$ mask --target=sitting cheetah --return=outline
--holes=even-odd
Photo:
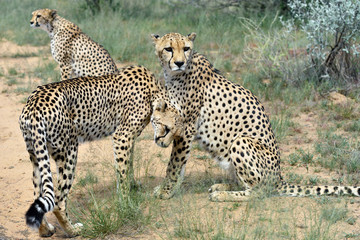
[[[67,20],[57,15],[57,10],[41,9],[33,12],[30,22],[31,27],[43,29],[48,33],[51,40],[51,52],[54,58],[60,64],[61,80],[70,79],[74,77],[89,76],[98,76],[119,73],[115,63],[109,54],[107,50],[97,43],[93,41],[90,37],[83,33],[79,27]]]
[[[254,186],[275,181],[276,187],[281,194],[290,195],[349,194],[360,196],[360,187],[324,186],[307,187],[290,185],[282,181],[280,173],[280,154],[268,116],[259,100],[248,90],[231,82],[221,75],[204,56],[193,51],[193,43],[197,34],[192,33],[187,36],[183,36],[177,33],[169,33],[162,37],[152,35],[158,57],[164,70],[166,88],[171,102],[179,112],[176,118],[173,111],[166,111],[164,107],[157,107],[152,116],[152,122],[155,132],[155,142],[162,147],[167,147],[173,139],[173,148],[164,183],[156,189],[156,195],[161,198],[168,199],[174,194],[174,188],[180,181],[194,139],[198,140],[219,164],[222,167],[234,173],[238,181],[244,184],[246,191],[231,191],[231,185],[225,184],[215,184],[210,189],[210,200],[215,201],[239,201],[246,200]]]
[[[97,77],[84,77],[53,83],[38,87],[30,96],[19,118],[19,123],[33,167],[34,202],[26,213],[26,221],[29,226],[39,229],[40,237],[51,236],[55,231],[54,227],[47,222],[44,216],[46,212],[53,211],[64,230],[71,236],[77,235],[80,225],[72,225],[67,215],[66,206],[67,197],[75,176],[75,168],[77,161],[78,146],[80,142],[98,139],[112,134],[115,158],[119,175],[119,182],[123,190],[129,190],[127,176],[129,168],[129,155],[134,142],[134,138],[138,136],[149,122],[153,108],[152,104],[159,99],[165,99],[166,96],[152,74],[145,67],[131,66],[120,70],[119,75],[109,75]],[[50,156],[55,160],[57,167],[58,188],[54,190],[50,166]]]

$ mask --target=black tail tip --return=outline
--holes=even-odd
[[[32,228],[37,229],[39,228],[45,213],[38,203],[38,200],[36,200],[30,207],[26,213],[25,216],[27,225]]]

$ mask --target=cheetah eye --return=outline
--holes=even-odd
[[[40,15],[35,16],[38,18],[39,18],[42,16]]]
[[[168,52],[172,52],[172,50],[173,52],[172,47],[166,47],[168,48],[163,48]]]
[[[190,47],[184,47],[184,51],[186,52],[186,51],[190,50]]]

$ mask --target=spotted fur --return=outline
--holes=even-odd
[[[187,161],[193,139],[198,140],[217,162],[220,166],[234,174],[239,182],[245,186],[245,191],[230,191],[233,186],[226,184],[215,184],[210,189],[210,200],[215,201],[240,201],[245,200],[255,186],[269,183],[273,183],[280,194],[294,196],[333,194],[348,194],[360,196],[360,187],[340,186],[294,186],[283,181],[280,172],[280,154],[268,116],[258,98],[242,86],[234,84],[221,75],[203,55],[193,52],[192,47],[196,35],[193,33],[187,36],[183,36],[177,33],[171,33],[161,37],[153,35],[156,51],[164,70],[166,87],[171,102],[179,112],[179,116],[174,115],[173,111],[167,111],[164,107],[162,111],[153,111],[152,122],[155,132],[155,140],[159,146],[166,147],[171,143],[166,139],[173,139],[173,148],[164,183],[157,190],[156,195],[167,200],[174,194],[174,187],[178,184]],[[181,69],[172,63],[174,58],[182,62]],[[181,126],[181,131],[172,128],[177,126]],[[180,124],[175,121],[182,121]]]
[[[105,49],[99,44],[95,42],[88,36],[82,32],[80,28],[71,22],[59,16],[56,10],[44,9],[40,9],[33,12],[30,22],[31,27],[42,29],[48,33],[51,40],[51,52],[53,57],[60,64],[61,80],[72,79],[70,78],[85,76],[98,76],[119,73],[115,63],[106,49]]]
[[[146,68],[138,66],[131,66],[120,70],[119,75],[109,75],[97,77],[83,77],[40,86],[31,94],[19,118],[19,123],[33,167],[34,202],[26,213],[26,221],[29,226],[39,229],[40,236],[50,236],[55,232],[54,227],[48,224],[44,216],[45,212],[53,211],[61,225],[70,236],[76,235],[81,225],[73,225],[67,215],[66,208],[67,197],[74,179],[77,160],[78,146],[81,141],[92,141],[112,134],[115,158],[121,186],[124,192],[128,190],[129,155],[135,139],[142,131],[149,122],[153,109],[153,104],[166,96],[152,74]],[[50,166],[50,156],[56,161],[58,178],[58,188],[54,190]]]

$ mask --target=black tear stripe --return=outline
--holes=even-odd
[[[170,63],[173,58],[173,50],[171,53],[171,57],[169,61],[168,62],[168,66],[171,71],[171,68]]]

